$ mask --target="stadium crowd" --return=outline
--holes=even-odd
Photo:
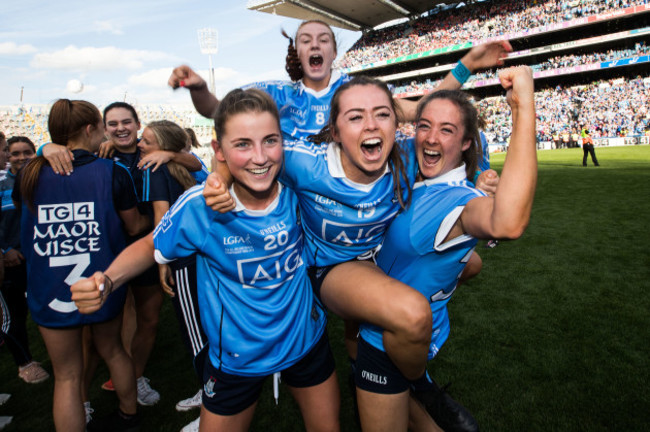
[[[537,130],[538,142],[551,141],[554,134],[568,132],[575,128],[579,130],[583,127],[591,131],[592,137],[622,137],[630,135],[644,135],[650,128],[650,96],[650,75],[629,80],[625,79],[599,80],[584,86],[550,88],[536,92]],[[485,133],[490,143],[506,143],[510,132],[506,126],[510,120],[505,107],[505,99],[501,97],[483,99],[478,105],[487,122]]]
[[[522,1],[514,0],[499,1],[495,0],[473,4],[471,8],[467,7],[444,10],[412,22],[407,22],[364,34],[341,59],[338,63],[338,67],[349,68],[379,61],[439,48],[497,37],[508,37],[512,34],[614,10],[623,9],[631,6],[647,4],[649,0],[526,0]]]
[[[580,55],[573,55],[555,56],[541,63],[530,65],[534,72],[538,72],[609,61],[619,60],[636,56],[645,55],[650,54],[650,48],[643,42],[638,42],[633,49],[609,50],[605,52],[597,52],[587,53]],[[408,83],[399,82],[394,88],[393,92],[398,95],[404,93],[410,93],[423,94],[432,90],[439,84],[440,80],[434,80],[428,79],[422,82],[412,81]],[[496,78],[496,70],[489,70],[473,74],[467,82],[479,81]]]

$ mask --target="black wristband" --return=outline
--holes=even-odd
[[[107,296],[108,295],[112,292],[114,284],[112,280],[109,276],[104,273],[105,282],[104,285],[103,296]]]

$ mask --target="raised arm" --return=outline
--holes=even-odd
[[[209,118],[213,118],[218,106],[219,100],[209,91],[206,81],[187,65],[181,65],[173,70],[171,75],[168,81],[168,85],[175,89],[183,86],[189,90],[195,109],[203,116]]]
[[[506,40],[501,40],[483,44],[473,47],[461,58],[460,62],[462,66],[456,66],[457,70],[453,70],[447,74],[434,90],[436,91],[445,89],[452,90],[460,89],[469,76],[479,70],[503,65],[508,53],[512,51],[512,45]],[[403,116],[400,120],[410,122],[415,121],[417,105],[419,101],[414,101],[400,98],[397,102],[402,112]]]
[[[499,78],[503,87],[507,90],[506,99],[512,110],[513,125],[510,145],[506,157],[499,184],[494,198],[477,198],[467,204],[460,218],[463,230],[476,238],[513,239],[522,235],[529,221],[535,191],[537,175],[537,164],[535,134],[535,109],[532,71],[527,65],[501,71]]]

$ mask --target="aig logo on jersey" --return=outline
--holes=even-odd
[[[94,202],[81,202],[79,203],[67,203],[61,204],[39,205],[38,208],[38,224],[55,223],[59,223],[77,221],[81,221],[94,220]]]
[[[385,220],[378,223],[370,224],[346,224],[334,221],[323,219],[321,237],[328,242],[348,246],[363,244],[374,241],[385,232],[389,222]]]
[[[273,289],[278,287],[287,281],[293,278],[295,271],[304,264],[301,255],[301,249],[296,247],[300,242],[300,240],[285,247],[281,240],[286,237],[279,236],[271,243],[266,244],[265,250],[270,250],[282,248],[279,252],[264,256],[241,260],[237,260],[237,265],[238,277],[244,288]]]

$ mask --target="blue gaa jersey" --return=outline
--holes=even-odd
[[[167,263],[172,260],[197,253],[197,275],[201,322],[209,340],[209,354],[212,364],[226,373],[247,376],[264,376],[288,368],[306,355],[325,331],[326,316],[315,300],[302,257],[303,238],[296,195],[288,188],[280,187],[279,195],[266,210],[248,210],[239,203],[232,187],[230,192],[237,204],[234,211],[222,214],[210,209],[202,196],[203,186],[199,185],[188,190],[167,213],[154,232],[155,257],[158,263]]]
[[[285,141],[285,166],[281,179],[298,194],[304,230],[306,235],[305,254],[308,266],[323,267],[351,260],[372,250],[381,244],[386,229],[401,208],[395,195],[393,177],[388,166],[384,175],[372,183],[367,185],[355,183],[346,178],[341,163],[339,145],[334,143],[317,144],[300,141]],[[408,180],[412,185],[417,164],[413,150],[413,141],[410,139],[395,145],[401,145],[406,149]]]
[[[70,286],[77,281],[92,276],[94,272],[106,269],[125,246],[125,237],[117,211],[135,207],[137,202],[131,178],[126,168],[109,160],[100,159],[87,152],[74,150],[74,173],[70,176],[56,175],[48,165],[41,169],[33,200],[34,213],[23,202],[21,240],[28,270],[27,300],[33,319],[37,324],[50,328],[71,327],[110,320],[119,314],[124,304],[125,289],[121,288],[111,295],[99,311],[89,315],[80,314],[71,299]]]
[[[489,147],[488,143],[487,138],[483,131],[480,131],[481,146],[482,152],[482,157],[478,161],[478,169],[482,172],[490,169],[490,158]]]
[[[242,88],[258,88],[268,93],[274,100],[279,110],[281,127],[282,132],[285,139],[304,139],[309,136],[318,133],[327,123],[330,111],[330,102],[335,91],[343,84],[352,79],[347,75],[333,70],[328,87],[318,92],[304,86],[301,80],[296,82],[286,81],[272,81],[253,83]]]
[[[192,152],[190,152],[200,163],[202,168],[198,171],[190,171],[190,173],[194,178],[197,184],[201,184],[206,180],[210,173],[210,172],[205,164],[199,156]]]
[[[459,278],[477,243],[476,239],[468,235],[462,235],[447,242],[444,241],[462,212],[466,203],[475,198],[485,196],[482,192],[474,188],[466,181],[465,164],[440,177],[416,183],[413,192],[413,201],[406,211],[400,214],[390,226],[381,249],[376,257],[377,265],[388,275],[418,290],[429,300],[433,316],[433,331],[429,354],[429,359],[433,358],[447,339],[449,332],[449,320],[446,306],[456,287]],[[382,329],[364,322],[360,327],[361,336],[369,343],[383,351]]]

